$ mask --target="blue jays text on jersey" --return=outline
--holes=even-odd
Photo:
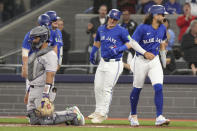
[[[50,32],[51,33],[49,46],[56,46],[57,44],[57,50],[58,60],[60,57],[60,48],[63,46],[62,35],[61,31],[59,29],[53,30],[51,26],[49,26]]]
[[[153,53],[155,56],[159,54],[160,44],[167,39],[166,32],[166,27],[162,24],[157,28],[159,29],[155,29],[151,26],[153,25],[144,24],[140,24],[142,25],[139,25],[133,35],[132,34],[132,39],[133,39],[137,42],[138,42],[141,47],[147,51]],[[138,51],[137,54],[140,54]]]
[[[130,40],[129,38],[130,38],[128,31],[122,27],[118,25],[117,24],[114,28],[110,29],[107,28],[107,25],[102,25],[98,28],[97,33],[95,39],[95,41],[99,41],[101,44],[101,56],[104,58],[108,58],[112,59],[116,58],[120,58],[122,57],[122,53],[120,53],[115,56],[111,56],[110,52],[109,54],[109,49],[112,48],[120,47],[121,46],[127,42],[131,41]]]

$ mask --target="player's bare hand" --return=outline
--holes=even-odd
[[[61,66],[59,65],[58,64],[57,71],[59,70]]]
[[[93,24],[89,23],[88,24],[88,30],[91,30],[93,28]]]
[[[145,52],[144,56],[146,56],[144,57],[150,60],[154,59],[155,55],[149,52]]]
[[[26,92],[26,93],[24,97],[24,104],[27,104],[28,102],[29,92]]]

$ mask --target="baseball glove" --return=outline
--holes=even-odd
[[[37,108],[37,112],[38,111],[40,116],[51,116],[53,114],[54,110],[54,104],[48,99],[50,98],[45,97],[43,98],[42,98],[40,106]]]

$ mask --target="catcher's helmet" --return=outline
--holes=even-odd
[[[44,14],[47,14],[50,18],[50,22],[55,21],[57,20],[57,16],[58,17],[56,12],[54,11],[48,11]]]
[[[47,14],[43,14],[39,16],[38,19],[38,23],[41,27],[42,25],[49,26],[50,24],[50,18]]]
[[[49,29],[45,26],[38,26],[34,28],[30,31],[30,36],[29,34],[32,49],[39,49],[43,44],[43,43],[48,41],[50,37],[50,33]],[[40,39],[39,43],[34,43],[33,41],[36,37],[40,37]]]
[[[150,7],[148,12],[151,14],[155,15],[158,14],[168,14],[166,11],[164,6],[160,5],[154,5]]]
[[[118,20],[119,20],[122,13],[117,9],[111,9],[109,13],[108,12],[108,17],[111,18]]]

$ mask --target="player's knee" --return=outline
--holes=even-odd
[[[154,85],[153,86],[155,91],[159,91],[162,90],[163,85],[161,84],[156,84]]]
[[[139,89],[140,90],[144,87],[141,86],[135,86],[137,87],[133,87]]]
[[[138,88],[134,87],[132,91],[136,93],[141,92],[142,88]]]
[[[113,88],[104,88],[104,91],[108,93],[112,93]]]

